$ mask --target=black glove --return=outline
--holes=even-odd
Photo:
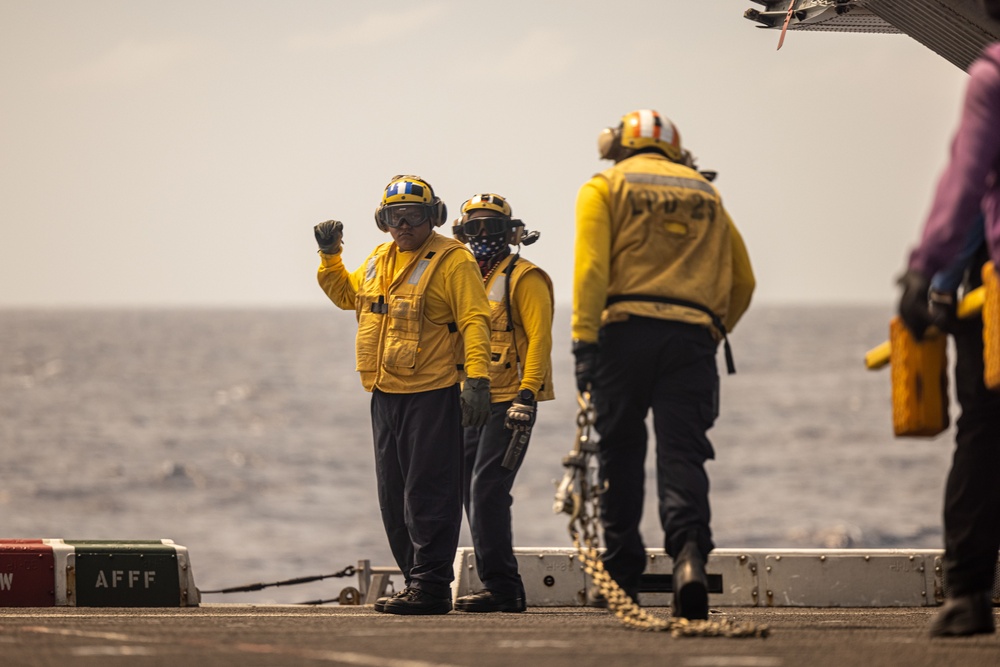
[[[930,280],[915,270],[909,270],[899,278],[898,283],[903,289],[898,306],[898,313],[907,328],[917,342],[922,339],[927,328],[932,321],[929,305],[928,295]]]
[[[523,390],[513,402],[506,412],[504,427],[513,431],[529,431],[535,423],[536,417],[536,402],[532,393],[528,390]]]
[[[467,378],[460,395],[463,427],[481,427],[487,423],[490,415],[490,380],[486,378]]]
[[[573,346],[573,353],[576,359],[575,368],[575,373],[578,391],[582,393],[590,391],[595,377],[598,362],[599,352],[599,344],[580,341],[574,341]]]
[[[325,254],[336,254],[340,250],[342,242],[343,225],[341,221],[329,220],[320,223],[314,226],[314,234],[320,251]]]
[[[945,333],[955,333],[959,323],[957,313],[958,298],[956,292],[943,292],[931,289],[929,293],[929,313],[932,324]]]

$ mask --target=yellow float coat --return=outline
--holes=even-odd
[[[450,386],[462,380],[456,352],[464,346],[464,370],[469,377],[486,378],[489,373],[490,347],[490,307],[486,299],[478,266],[468,249],[457,241],[433,232],[418,250],[403,252],[392,241],[379,245],[354,273],[346,271],[339,251],[336,255],[321,254],[321,263],[317,275],[319,285],[336,306],[356,311],[359,327],[356,342],[357,369],[365,389],[371,391],[375,388],[387,393],[416,393]]]
[[[648,301],[622,301],[606,306],[609,297],[634,294],[686,300],[709,308],[731,332],[749,305],[755,282],[746,247],[714,187],[698,172],[656,154],[646,153],[627,158],[583,184],[577,198],[572,336],[576,341],[597,342],[600,326],[633,315],[701,324],[720,334],[706,313],[682,306]]]
[[[490,370],[492,402],[511,401],[523,389],[531,390],[537,401],[554,399],[551,358],[554,299],[551,280],[544,271],[526,259],[518,257],[511,275],[509,292],[513,329],[508,324],[508,314],[506,301],[508,270],[515,256],[508,256],[497,265],[485,283],[491,309],[492,359]]]

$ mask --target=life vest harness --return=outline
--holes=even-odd
[[[377,301],[372,302],[369,309],[373,314],[387,315],[389,312],[389,305],[385,298],[385,294],[379,294]],[[446,323],[449,333],[454,334],[458,332],[458,327],[456,322],[452,321]],[[424,260],[431,260],[437,252],[432,250],[424,256]],[[456,369],[460,372],[464,371],[464,363],[456,363]],[[418,280],[424,269],[417,269],[421,272],[416,277]],[[410,281],[413,282],[412,276]]]
[[[623,301],[637,301],[669,304],[697,310],[706,314],[710,317],[713,324],[722,335],[727,368],[727,373],[731,375],[736,373],[732,351],[728,338],[726,328],[720,317],[707,307],[695,302],[677,298],[663,296],[643,294],[620,294],[607,297],[606,307]]]
[[[521,364],[517,347],[516,334],[512,315],[511,294],[511,281],[514,267],[520,256],[518,252],[512,256],[510,263],[504,270],[505,276],[505,282],[504,286],[505,294],[505,305],[508,319],[506,330],[511,332],[514,344],[515,359],[519,369]]]
[[[540,384],[534,392],[536,401],[544,401],[553,399],[551,362],[540,359],[532,360],[532,343],[531,332],[515,319],[514,293],[522,277],[536,273],[545,281],[551,299],[551,282],[546,274],[529,260],[522,258],[518,251],[504,257],[505,266],[497,266],[484,277],[491,309],[491,398],[495,401],[516,399],[524,387],[527,373],[541,372]],[[534,301],[533,291],[536,287],[533,283],[528,294],[520,297],[522,301],[529,300]],[[525,367],[537,361],[540,366]]]

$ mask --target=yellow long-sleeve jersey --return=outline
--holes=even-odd
[[[536,271],[528,271],[516,284],[512,297],[521,320],[521,324],[530,343],[523,361],[523,375],[521,379],[521,389],[528,389],[539,397],[547,372],[551,373],[551,361],[553,308],[551,288],[545,278]]]

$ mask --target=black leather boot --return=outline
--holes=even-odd
[[[690,541],[685,544],[674,561],[673,576],[673,600],[672,605],[673,615],[691,620],[704,620],[708,618],[708,593],[707,576],[705,570],[705,562],[699,550],[696,542]]]
[[[452,611],[452,601],[450,596],[438,597],[417,588],[407,587],[400,595],[394,596],[385,602],[382,613],[406,615],[435,615],[446,614]]]
[[[995,632],[992,600],[990,591],[982,591],[960,596],[946,598],[942,607],[930,626],[929,632],[932,637],[957,636],[966,636],[976,634],[990,634]]]
[[[487,589],[472,594],[460,597],[455,602],[454,607],[456,611],[473,612],[503,612],[518,613],[527,610],[523,594],[514,593],[506,594],[491,591]]]
[[[392,595],[379,597],[373,604],[375,612],[384,613],[385,607],[389,600],[399,597],[400,598],[405,595],[405,589],[398,591]]]

